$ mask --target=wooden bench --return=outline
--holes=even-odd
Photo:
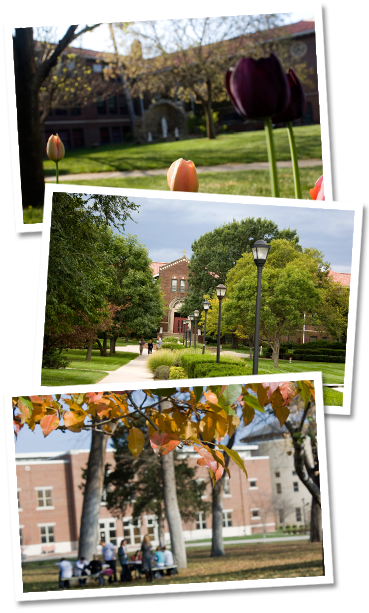
[[[95,580],[99,578],[100,574],[101,573],[96,573],[94,574],[77,576],[73,576],[68,579],[69,578],[60,578],[63,583],[67,581],[69,581],[72,586],[81,580],[85,581],[86,583],[90,580]]]
[[[157,567],[159,566],[152,567],[152,572],[162,571],[166,570],[168,575],[173,573],[168,573],[168,571],[170,571],[174,570],[177,572],[173,574],[178,574],[177,565],[172,564],[174,565],[167,566],[163,566]]]

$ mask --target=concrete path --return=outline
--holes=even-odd
[[[60,174],[59,178],[61,182],[66,181],[77,181],[120,178],[155,176],[167,175],[168,168],[160,169],[135,170],[131,171],[113,171],[93,173],[67,174]],[[256,163],[233,163],[211,166],[197,166],[197,174],[213,172],[232,172],[258,170],[269,170],[269,162],[258,162]],[[321,166],[324,162],[320,159],[303,159],[298,162],[300,168],[308,167]],[[277,162],[277,168],[291,168],[293,163],[289,160]],[[55,176],[45,178],[45,182],[55,182]]]
[[[250,539],[249,538],[234,540],[224,540],[224,545],[241,544],[248,543],[246,544],[265,543],[277,542],[286,541],[296,541],[307,540],[310,538],[309,535],[304,535],[300,536],[295,536],[277,537]],[[206,542],[185,543],[185,547],[206,547],[212,544],[210,540]]]
[[[147,367],[147,360],[148,358],[147,349],[144,349],[144,354],[130,361],[130,362],[114,371],[112,371],[103,379],[99,383],[109,384],[112,383],[125,383],[127,382],[153,380],[152,374]],[[135,352],[139,353],[139,345],[129,345],[125,347],[116,347],[116,351],[122,351]]]

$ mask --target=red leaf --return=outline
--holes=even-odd
[[[86,393],[85,396],[89,398],[89,402],[92,403],[96,402],[102,398],[103,396],[103,392],[99,393]]]
[[[46,415],[41,419],[40,424],[44,437],[45,437],[58,427],[59,423],[59,419],[57,415],[55,414],[51,414],[53,415]]]
[[[151,446],[155,453],[161,455],[165,455],[173,450],[181,442],[177,435],[165,433],[159,434],[159,432],[155,432],[150,438],[150,442]]]
[[[222,465],[217,463],[212,454],[204,447],[197,447],[196,445],[195,449],[202,457],[196,463],[200,465],[206,465],[214,474],[216,481],[223,475],[224,469]],[[216,455],[222,455],[218,452],[216,452]]]
[[[294,383],[295,382],[288,381],[284,382],[280,382],[279,384],[279,388],[284,400],[284,405],[288,404],[290,400],[296,396],[298,391]]]

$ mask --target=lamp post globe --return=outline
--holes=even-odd
[[[222,301],[225,296],[227,289],[223,284],[219,284],[216,288],[216,294],[218,298],[219,302],[219,308],[218,325],[217,346],[217,357],[216,362],[220,364],[220,346],[221,324],[221,307]]]
[[[271,245],[269,245],[262,239],[256,241],[252,247],[252,251],[255,265],[257,266],[257,295],[256,302],[255,325],[254,344],[253,367],[253,374],[258,374],[259,345],[260,333],[260,320],[261,298],[261,285],[262,269],[266,262]]]
[[[197,322],[199,314],[199,312],[196,308],[196,310],[194,310],[194,319],[195,323],[194,332],[194,347],[196,350],[197,332]]]
[[[202,354],[206,353],[205,352],[206,334],[206,329],[207,313],[210,307],[210,302],[207,300],[205,300],[203,304],[203,306],[205,313],[205,317],[203,335],[203,343]]]

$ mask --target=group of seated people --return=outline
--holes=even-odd
[[[78,584],[83,587],[86,583],[88,575],[97,575],[100,586],[104,586],[104,574],[109,580],[109,584],[115,577],[115,555],[114,557],[114,565],[103,548],[104,563],[103,564],[96,553],[90,562],[82,556],[76,561],[74,567],[69,560],[62,558],[59,564],[59,588],[70,588],[70,583],[69,579],[73,577],[79,577]],[[118,551],[118,555],[122,568],[121,581],[132,581],[130,562],[137,563],[136,570],[139,578],[142,574],[140,566],[142,561],[142,551],[138,550],[131,556],[131,560],[128,559],[124,540],[121,545]],[[175,565],[174,564],[172,552],[164,547],[158,546],[151,560],[152,568],[155,577],[161,577],[165,573],[159,569]],[[167,569],[167,574],[177,573],[175,568],[173,569]],[[103,568],[103,565],[109,568]]]

